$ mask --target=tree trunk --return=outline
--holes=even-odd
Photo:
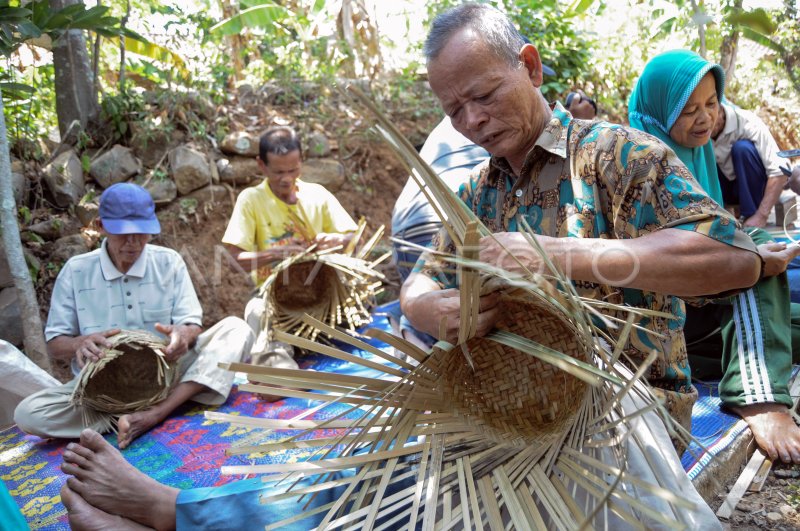
[[[732,32],[724,37],[721,46],[721,53],[720,64],[725,72],[726,86],[732,82],[735,74],[735,69],[738,49],[739,33],[738,29],[733,29]]]
[[[730,34],[726,35],[723,39],[720,50],[720,64],[725,72],[726,80],[726,86],[732,82],[735,74],[735,70],[740,33],[737,25],[733,25]],[[733,12],[740,12],[742,8],[743,0],[735,0],[732,6]]]
[[[244,63],[243,62],[243,50],[245,50],[245,44],[241,35],[229,35],[224,38],[227,44],[232,62],[233,72],[233,77],[230,81],[231,88],[234,88],[236,83],[243,78]],[[223,19],[227,19],[239,14],[238,2],[235,3],[230,0],[220,0],[220,4],[223,14]]]
[[[706,58],[707,52],[706,43],[705,24],[700,22],[696,25],[698,26],[699,48],[699,54],[704,58]],[[692,7],[694,16],[699,16],[701,13],[696,0],[691,0]]]
[[[78,120],[84,130],[88,124],[95,122],[99,114],[99,106],[95,89],[93,71],[89,59],[85,37],[82,30],[69,30],[53,42],[52,50],[55,74],[56,108],[60,132],[63,135],[74,120]],[[80,0],[50,0],[50,6],[52,10],[58,10],[71,5],[80,3]]]
[[[3,243],[10,271],[13,277],[21,312],[24,341],[24,349],[29,358],[40,367],[49,373],[51,372],[36,295],[25,260],[19,235],[19,228],[16,215],[16,208],[11,181],[11,170],[8,140],[3,110],[2,98],[0,98],[0,217]]]

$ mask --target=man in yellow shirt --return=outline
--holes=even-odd
[[[222,241],[230,253],[245,270],[251,271],[257,287],[268,277],[270,268],[279,261],[304,250],[311,244],[316,244],[318,250],[348,244],[358,226],[332,194],[320,185],[299,180],[302,169],[302,146],[297,134],[291,127],[272,127],[260,137],[258,165],[266,177],[259,185],[245,189],[239,195]],[[262,318],[266,309],[260,296],[249,301],[245,310],[245,318],[258,336],[252,352],[253,363],[276,367],[298,369],[291,346],[279,342],[269,341],[269,330],[262,330]],[[295,220],[301,220],[316,236],[312,242],[303,239],[304,230],[296,225]]]

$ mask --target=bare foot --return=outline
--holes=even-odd
[[[175,530],[176,522],[175,504],[179,490],[159,483],[130,465],[117,449],[112,446],[98,433],[87,428],[81,434],[79,443],[69,443],[63,455],[62,472],[74,476],[67,479],[68,488],[81,497],[87,503],[103,512],[113,515],[118,515],[146,526],[160,530]]]
[[[260,399],[266,402],[271,403],[279,401],[285,399],[287,397],[265,393],[255,393]],[[248,383],[255,385],[260,385],[260,383],[252,380],[248,380]],[[278,387],[277,385],[273,387]]]
[[[747,422],[759,447],[768,454],[773,461],[779,458],[786,463],[800,463],[800,428],[796,424],[790,414],[787,406],[775,403],[761,403],[731,408]]]
[[[162,417],[157,413],[155,408],[146,410],[124,415],[119,418],[118,423],[118,445],[120,449],[124,449],[132,443],[134,439],[148,431],[162,421]]]
[[[68,512],[68,517],[70,528],[75,531],[96,531],[119,530],[143,530],[150,529],[123,517],[106,513],[92,506],[79,495],[70,489],[65,483],[61,490],[61,499]]]

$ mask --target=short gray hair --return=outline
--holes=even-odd
[[[443,12],[434,19],[424,45],[424,52],[428,64],[436,59],[453,35],[464,28],[469,28],[475,31],[498,57],[507,61],[514,67],[519,61],[519,52],[523,45],[527,42],[509,18],[503,13],[495,8],[485,4],[471,3],[465,3]]]

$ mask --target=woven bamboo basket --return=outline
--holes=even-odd
[[[353,330],[369,322],[371,309],[385,278],[375,267],[388,258],[389,252],[371,261],[367,258],[384,231],[382,226],[365,245],[357,249],[357,244],[365,226],[365,221],[361,220],[357,233],[347,248],[316,252],[313,247],[307,252],[289,258],[276,265],[261,288],[261,294],[266,300],[266,312],[263,326],[313,339],[319,335],[319,331],[302,323],[302,317],[308,314],[334,327],[338,326]],[[310,229],[306,227],[302,233],[313,239]],[[302,217],[295,220],[295,226],[300,226]]]
[[[97,361],[86,364],[80,374],[71,399],[72,403],[95,411],[114,414],[123,414],[148,408],[166,398],[176,376],[176,366],[168,364],[162,350],[166,345],[163,339],[149,332],[136,330],[125,330],[108,338],[111,344],[110,348],[104,348],[104,357]]]
[[[566,427],[572,424],[589,385],[575,376],[518,349],[487,339],[475,337],[468,340],[463,347],[470,353],[472,363],[466,363],[461,349],[434,348],[428,364],[442,374],[441,383],[445,401],[451,404],[453,413],[463,416],[476,428],[480,428],[486,436],[498,442],[506,442],[520,445],[533,444],[547,444],[564,432]],[[591,346],[583,343],[577,331],[565,317],[545,302],[526,299],[520,289],[504,294],[500,313],[503,317],[496,325],[497,329],[526,338],[543,346],[586,363],[591,362]]]

